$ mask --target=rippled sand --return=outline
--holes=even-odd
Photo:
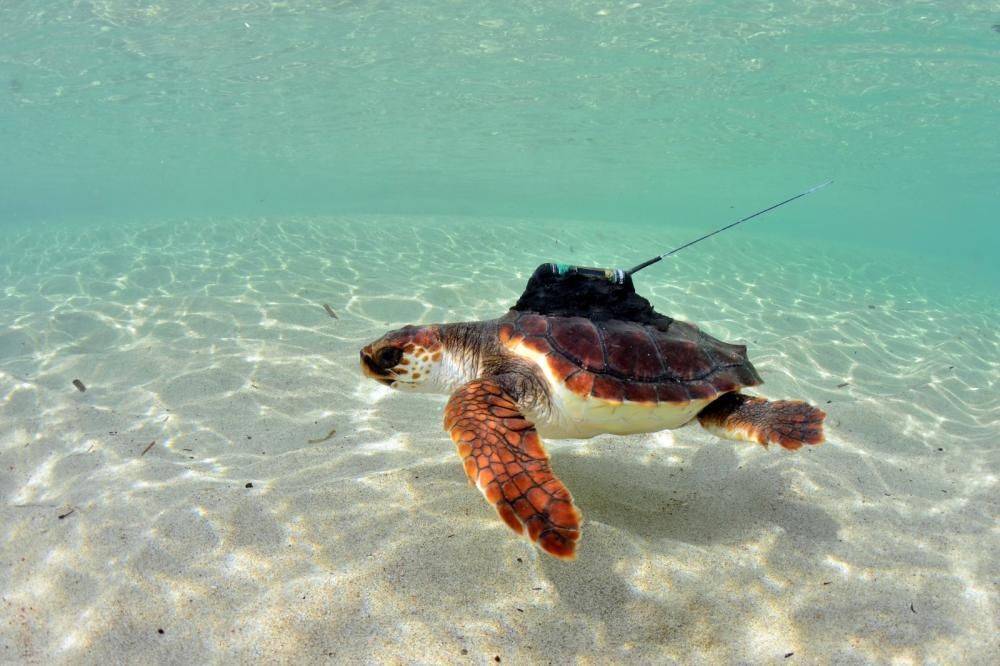
[[[696,427],[650,435],[548,443],[553,462],[585,516],[578,561],[554,561],[511,533],[469,484],[440,420],[445,396],[399,395],[359,376],[358,347],[401,323],[498,317],[513,303],[536,264],[550,260],[628,267],[687,238],[646,229],[626,238],[612,230],[498,220],[352,219],[180,223],[129,227],[39,227],[27,232],[5,232],[0,260],[0,510],[6,534],[1,546],[0,661],[11,663],[285,662],[502,663],[626,662],[853,663],[987,663],[998,650],[1000,338],[996,295],[953,291],[918,282],[901,259],[870,257],[852,249],[806,247],[742,233],[721,237],[638,274],[637,287],[665,314],[697,322],[716,337],[748,343],[768,397],[808,399],[828,411],[827,444],[796,453],[718,440]]]

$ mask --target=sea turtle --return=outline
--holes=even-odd
[[[763,383],[741,345],[725,343],[703,332],[695,325],[656,313],[647,300],[636,293],[630,276],[619,271],[616,280],[545,263],[535,271],[517,304],[498,320],[411,326],[390,332],[359,351],[363,374],[393,388],[450,394],[443,421],[463,460],[466,472],[512,530],[527,536],[550,555],[572,560],[580,534],[581,516],[564,484],[553,474],[541,438],[588,438],[600,434],[644,433],[679,427],[694,419],[717,436],[793,448],[822,442],[824,412],[801,401],[770,401],[740,393],[740,389]]]

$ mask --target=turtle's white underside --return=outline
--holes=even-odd
[[[628,434],[654,432],[679,427],[688,422],[712,400],[706,399],[696,400],[682,403],[660,403],[655,405],[628,401],[614,402],[591,396],[582,397],[566,388],[562,381],[553,374],[543,355],[518,344],[509,351],[530,361],[539,367],[545,376],[550,392],[549,406],[526,411],[525,416],[534,423],[540,435],[548,439],[588,438],[600,434]]]

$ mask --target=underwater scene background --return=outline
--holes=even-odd
[[[1000,11],[994,2],[533,1],[174,2],[0,2],[0,521],[0,663],[995,663],[1000,657],[1000,447],[1000,226]],[[626,268],[829,179],[835,184],[677,254],[635,276],[636,288],[662,313],[696,323],[713,336],[747,345],[765,397],[805,399],[827,411],[827,443],[794,453],[720,440],[695,427],[644,435],[545,442],[553,463],[585,516],[578,560],[557,562],[510,532],[467,480],[440,418],[447,396],[398,394],[360,376],[358,348],[402,324],[494,318],[514,303],[536,265],[548,261]]]

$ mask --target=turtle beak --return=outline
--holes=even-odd
[[[360,352],[360,361],[361,369],[364,375],[385,385],[391,387],[395,381],[393,377],[378,367],[373,358],[372,354],[373,350],[371,345],[363,348]]]

